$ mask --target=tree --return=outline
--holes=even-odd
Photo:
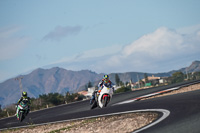
[[[1,111],[0,114],[0,118],[8,117],[7,116],[7,112],[5,111]]]
[[[78,97],[77,101],[83,100],[85,97],[84,95],[78,95]]]
[[[145,83],[140,79],[139,81],[140,87],[144,87],[145,85]]]
[[[75,95],[73,94],[68,93],[67,95],[66,93],[66,99],[64,99],[68,102],[67,103],[73,102],[75,98]]]
[[[88,88],[91,88],[92,86],[92,84],[89,80],[88,84]]]
[[[120,84],[120,79],[118,75],[119,74],[115,74],[115,81],[117,86],[121,85]]]
[[[149,83],[148,77],[146,72],[144,75],[145,83]]]
[[[129,82],[126,82],[125,85],[126,86],[130,85]]]
[[[176,72],[172,74],[172,83],[174,83],[183,82],[184,80],[184,74],[181,72]]]
[[[124,84],[121,80],[119,83],[120,86],[124,86]]]
[[[53,105],[59,105],[63,103],[64,103],[64,96],[58,93],[49,93],[48,95],[44,94],[43,95],[39,95],[39,98],[41,98],[43,103],[42,105],[50,104]]]
[[[67,91],[66,96],[69,96],[70,95],[69,91]]]
[[[195,80],[200,79],[200,72],[196,72],[192,74],[192,79]]]
[[[44,100],[41,98],[36,98],[38,99],[34,98],[31,98],[31,110],[37,110],[41,108],[45,108],[46,106],[46,104],[44,104]]]
[[[89,90],[88,89],[88,86],[86,84],[85,86],[85,91]]]
[[[131,87],[130,86],[126,87],[124,86],[120,88],[115,91],[115,93],[125,92],[130,91],[131,91]]]

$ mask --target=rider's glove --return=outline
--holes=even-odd
[[[101,90],[98,90],[97,95],[100,95]]]

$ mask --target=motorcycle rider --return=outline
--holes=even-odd
[[[28,114],[30,110],[30,106],[31,102],[30,97],[27,96],[27,92],[23,91],[25,92],[22,92],[22,95],[20,99],[18,100],[16,108],[17,108],[17,107],[21,101],[28,101],[28,109],[25,114],[25,115],[29,115]],[[18,110],[19,112],[18,108],[16,114],[18,114]]]
[[[92,98],[90,100],[90,104],[92,104],[92,102],[95,98],[95,93],[97,93],[97,97],[102,89],[103,85],[108,86],[108,87],[113,89],[114,92],[114,89],[112,85],[112,83],[109,79],[109,75],[104,75],[102,80],[99,82],[98,86],[98,90],[95,90],[92,95]]]

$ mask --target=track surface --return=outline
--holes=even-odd
[[[19,123],[16,117],[12,117],[4,119],[0,119],[0,129],[2,129],[23,126],[33,124],[37,124],[51,122],[66,120],[79,118],[92,116],[99,115],[114,113],[128,111],[146,109],[165,109],[170,111],[170,115],[164,120],[157,124],[152,127],[142,131],[142,132],[155,133],[165,132],[166,133],[175,133],[179,132],[184,133],[199,133],[200,131],[200,90],[179,94],[168,96],[151,99],[142,101],[138,101],[130,103],[120,105],[112,106],[112,105],[117,103],[123,101],[138,97],[147,94],[153,93],[159,91],[177,86],[184,85],[182,84],[177,84],[177,85],[161,87],[148,89],[146,90],[142,90],[114,95],[111,102],[107,108],[99,109],[99,108],[92,110],[89,109],[89,102],[88,100],[66,105],[63,105],[43,110],[30,113],[22,123]],[[187,84],[189,83],[184,83]]]

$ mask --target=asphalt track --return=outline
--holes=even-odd
[[[21,127],[29,125],[36,124],[46,123],[74,119],[78,119],[86,117],[116,113],[121,112],[138,110],[149,109],[162,109],[167,110],[171,113],[169,116],[155,125],[140,132],[144,133],[162,133],[160,132],[167,133],[199,133],[200,131],[200,90],[189,92],[174,95],[139,101],[132,102],[130,103],[111,106],[117,103],[139,97],[148,94],[153,93],[174,87],[197,83],[199,83],[200,81],[191,81],[193,82],[188,82],[174,85],[154,88],[144,90],[140,90],[131,92],[114,95],[112,101],[110,102],[108,107],[101,109],[99,108],[92,110],[89,109],[89,100],[74,103],[72,104],[63,105],[39,111],[32,112],[28,115],[24,121],[20,123],[15,117],[11,117],[4,119],[0,119],[0,130],[10,128]]]

